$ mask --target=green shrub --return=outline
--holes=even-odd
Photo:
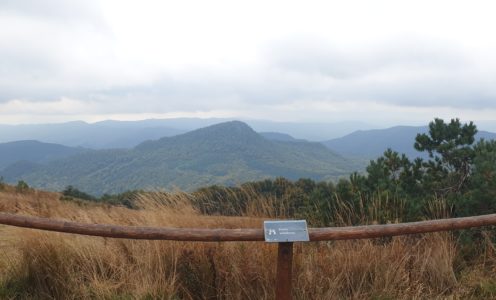
[[[29,186],[25,181],[21,180],[17,183],[16,187],[16,191],[20,193],[26,192],[29,191],[30,187]]]
[[[76,198],[85,200],[96,201],[97,199],[93,196],[89,194],[79,190],[70,185],[69,184],[62,192],[63,196],[65,196],[63,200],[71,200],[72,198]]]

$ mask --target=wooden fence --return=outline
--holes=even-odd
[[[263,228],[255,229],[213,229],[191,228],[170,228],[123,226],[100,224],[88,224],[28,216],[24,216],[5,213],[0,213],[0,224],[36,229],[76,234],[114,238],[155,240],[165,240],[207,242],[260,241],[264,241],[264,232]],[[309,228],[310,241],[319,241],[363,239],[412,234],[455,230],[486,226],[496,225],[496,214],[468,217],[444,219],[396,224],[357,226],[345,227]],[[293,242],[278,243],[277,277],[276,284],[276,299],[291,299],[292,261]]]

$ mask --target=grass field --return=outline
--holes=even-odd
[[[0,299],[273,299],[277,246],[260,242],[199,243],[160,241],[136,241],[80,236],[0,226]],[[456,235],[449,233],[439,233],[384,239],[296,244],[293,281],[295,299],[479,299],[496,298],[496,258],[490,232],[480,231],[481,242],[470,247],[459,242]],[[92,223],[178,227],[249,228],[261,227],[265,214],[270,214],[270,206],[260,211],[253,209],[248,215],[241,217],[205,216],[196,211],[181,193],[165,195],[161,193],[143,195],[138,202],[139,210],[80,201],[61,201],[60,194],[37,191],[18,193],[8,185],[0,194],[0,211]],[[443,215],[442,204],[436,208]]]

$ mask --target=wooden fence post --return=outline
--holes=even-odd
[[[292,291],[292,271],[293,249],[293,242],[283,242],[278,244],[277,270],[276,287],[276,300],[290,300]]]

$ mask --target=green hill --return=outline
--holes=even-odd
[[[248,181],[280,176],[295,179],[303,177],[319,180],[325,180],[348,174],[361,166],[331,151],[321,144],[300,141],[290,142],[271,141],[261,136],[244,123],[233,121],[202,128],[185,134],[145,142],[132,149],[126,150],[97,150],[79,154],[32,168],[24,168],[28,171],[15,177],[3,174],[6,180],[13,182],[22,179],[36,187],[59,190],[70,184],[80,189],[94,194],[115,193],[130,189],[147,188],[179,188],[189,190],[199,187],[213,184],[232,185]]]

